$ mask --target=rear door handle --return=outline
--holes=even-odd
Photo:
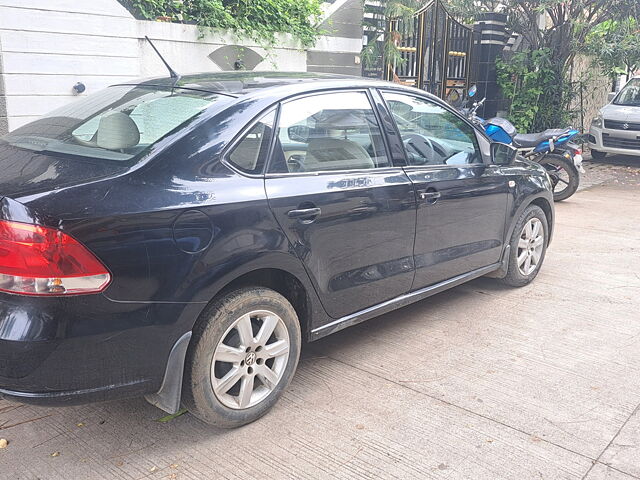
[[[318,207],[312,207],[314,208],[297,209],[291,210],[286,213],[289,218],[310,222],[316,219],[321,213],[321,209]]]
[[[428,202],[434,202],[441,197],[441,193],[437,191],[427,191],[425,192],[420,192],[418,197],[422,200],[426,200]]]

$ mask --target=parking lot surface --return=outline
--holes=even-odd
[[[586,189],[556,206],[556,232],[541,272],[532,285],[519,289],[504,288],[491,279],[480,279],[308,345],[291,388],[271,413],[254,424],[232,431],[214,429],[185,414],[165,423],[156,421],[165,414],[140,399],[58,409],[26,406],[0,400],[0,436],[10,443],[0,451],[0,479],[216,479],[277,478],[528,479],[626,480],[640,477],[640,176],[636,166],[616,166],[624,175],[588,182],[604,169],[587,164]]]

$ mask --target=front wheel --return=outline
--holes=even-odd
[[[551,179],[553,188],[553,197],[556,202],[567,199],[575,193],[579,185],[580,178],[578,170],[572,161],[561,155],[555,154],[548,154],[538,161],[547,171]]]
[[[283,296],[272,290],[260,287],[241,289],[231,292],[213,303],[203,314],[194,330],[193,338],[187,354],[183,387],[183,403],[190,412],[207,423],[224,428],[238,427],[256,420],[266,413],[277,401],[290,382],[297,367],[301,346],[301,330],[295,310]]]
[[[516,224],[510,240],[510,244],[507,274],[501,281],[509,286],[520,287],[527,285],[537,276],[545,257],[549,237],[548,222],[544,211],[536,205],[530,205],[524,211]]]

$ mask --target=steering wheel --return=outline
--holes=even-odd
[[[411,157],[411,164],[428,164],[434,162],[434,148],[431,140],[415,133],[408,134],[405,134],[403,141],[407,154]]]
[[[291,172],[301,172],[305,171],[302,160],[302,156],[300,155],[296,155],[294,154],[289,157],[286,162],[287,164],[287,169]]]

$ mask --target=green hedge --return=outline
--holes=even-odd
[[[136,18],[152,20],[159,19],[172,22],[193,24],[203,27],[227,29],[246,35],[254,40],[274,45],[276,33],[290,33],[306,47],[314,45],[318,34],[316,24],[321,14],[321,0],[119,0]]]

